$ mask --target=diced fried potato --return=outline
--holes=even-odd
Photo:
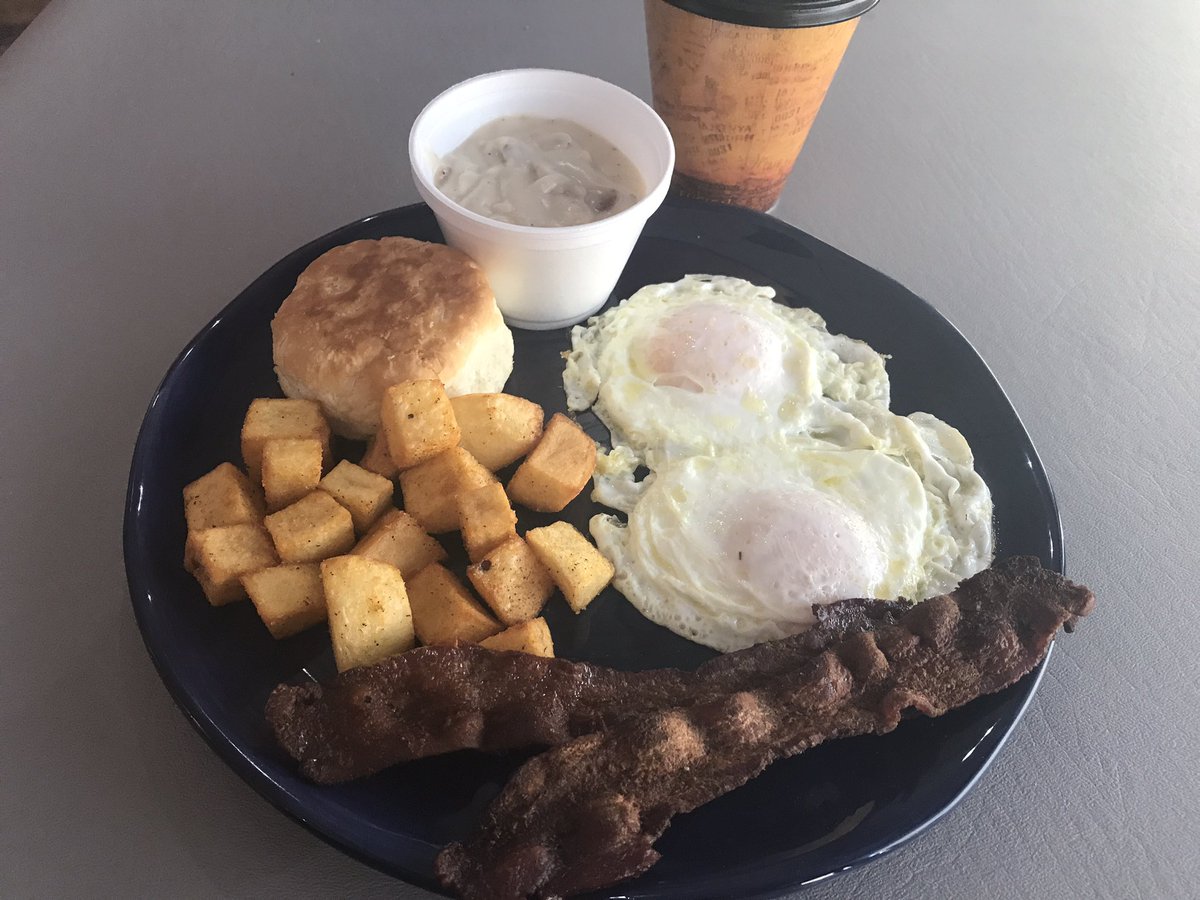
[[[270,538],[259,524],[242,523],[234,525],[222,526],[191,532],[185,546],[185,567],[199,582],[209,602],[215,607],[247,597],[240,576],[275,565],[278,560]]]
[[[302,498],[316,489],[321,478],[323,447],[317,438],[274,438],[264,442],[262,449],[262,483],[268,510],[276,511]]]
[[[556,585],[562,592],[573,611],[578,614],[609,584],[614,574],[614,566],[589,540],[566,521],[557,521],[548,526],[531,529],[525,534],[525,539],[538,558],[550,573]]]
[[[539,617],[512,626],[493,636],[480,641],[481,646],[496,651],[516,651],[549,658],[554,658],[553,644],[549,628],[544,618]]]
[[[274,638],[279,639],[291,636],[326,620],[326,606],[318,563],[313,563],[275,565],[241,577],[242,584],[260,617]]]
[[[454,447],[443,453],[412,468],[400,471],[399,477],[405,508],[428,532],[436,534],[457,530],[460,524],[457,495],[471,489],[480,487],[494,481],[494,476],[461,447]]]
[[[260,398],[252,401],[245,417],[241,432],[241,449],[248,473],[254,483],[261,483],[261,470],[262,448],[266,441],[275,438],[313,438],[322,442],[323,460],[328,463],[330,456],[330,429],[318,403],[310,400],[297,399]]]
[[[318,490],[279,511],[265,517],[264,522],[281,560],[285,562],[315,562],[346,552],[354,545],[355,535],[351,514],[326,492]]]
[[[259,523],[263,514],[262,501],[247,476],[230,463],[225,462],[186,486],[183,491],[185,516],[189,532],[221,526],[248,523]]]
[[[481,487],[461,493],[457,496],[462,537],[471,562],[477,562],[495,547],[512,537],[516,536],[516,515],[502,486],[496,481]]]
[[[447,555],[441,544],[427,533],[417,521],[405,511],[393,509],[384,514],[370,531],[350,552],[354,555],[360,555],[391,564],[398,568],[406,579],[432,563],[445,559]]]
[[[410,649],[415,643],[412,617],[404,581],[399,570],[389,564],[361,556],[340,556],[322,561],[320,568],[336,665],[339,671],[374,663],[391,655]]]
[[[450,399],[461,433],[460,443],[486,468],[495,471],[513,462],[530,451],[542,435],[544,413],[540,406],[524,398],[502,393],[481,393],[457,396]]]
[[[489,615],[461,581],[442,565],[433,562],[406,582],[416,635],[423,644],[451,643],[456,640],[477,642],[501,631],[502,626]]]
[[[381,431],[370,439],[365,452],[359,464],[362,468],[389,479],[394,479],[398,473],[398,468],[392,460],[388,451],[387,442]]]
[[[453,409],[442,383],[437,380],[412,380],[393,385],[385,391],[381,406],[381,431],[385,436],[390,457],[397,467],[402,470],[426,461],[458,444],[460,433]]]
[[[379,518],[391,505],[394,489],[393,483],[388,479],[343,459],[319,483],[320,489],[326,492],[350,512],[356,533],[365,534]]]
[[[534,510],[545,512],[559,512],[580,492],[594,473],[596,457],[595,442],[572,420],[557,412],[547,425],[540,441],[514,474],[507,489],[512,500]]]
[[[554,583],[549,573],[521,537],[513,537],[494,549],[478,563],[469,566],[467,570],[468,578],[496,615],[506,625],[512,625],[536,617],[554,590]]]

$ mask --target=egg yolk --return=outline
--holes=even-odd
[[[781,493],[762,490],[745,494],[725,518],[721,549],[724,562],[736,580],[750,590],[753,602],[786,620],[803,622],[811,619],[811,605],[850,598],[869,597],[886,572],[886,561],[878,542],[861,516],[829,496],[812,490],[793,490]]]
[[[748,390],[760,393],[776,381],[782,365],[783,341],[767,324],[738,309],[715,303],[697,303],[675,310],[659,321],[644,350],[644,359],[654,385],[675,387],[689,392],[741,396]]]

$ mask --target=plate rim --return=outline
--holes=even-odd
[[[139,599],[152,595],[146,574],[130,562],[135,553],[141,497],[137,475],[151,461],[148,433],[154,413],[192,350],[219,325],[230,309],[272,276],[318,246],[347,233],[359,231],[382,217],[418,214],[429,209],[426,203],[419,202],[374,212],[315,237],[285,254],[250,282],[195,333],[171,363],[155,389],[138,428],[129,470],[122,527],[123,560],[131,603],[142,642],[172,700],[211,749],[262,798],[323,841],[370,868],[446,897],[436,880],[373,855],[308,819],[304,802],[263,770],[207,715],[199,702],[183,685],[163,653],[149,642],[148,610]],[[705,890],[740,887],[739,896],[759,898],[778,897],[875,862],[928,830],[958,806],[989,770],[1024,717],[1043,680],[1054,649],[1054,641],[1037,667],[1009,688],[1028,682],[1018,707],[997,743],[970,778],[947,803],[903,834],[887,840],[849,864],[801,881],[789,879],[781,862],[760,868],[760,878],[747,894],[743,886],[729,883],[744,876],[740,867],[702,885]],[[1027,427],[992,368],[955,324],[931,303],[885,273],[866,266],[925,307],[928,313],[938,318],[973,353],[1016,418],[1040,483],[1045,487],[1051,545],[1051,569],[1065,575],[1066,560],[1061,517],[1055,491]],[[789,223],[765,213],[703,201],[668,196],[663,207],[693,207],[714,212],[726,211],[754,218],[801,241],[817,243],[845,257],[845,253]],[[694,883],[645,893],[645,897],[698,896]]]

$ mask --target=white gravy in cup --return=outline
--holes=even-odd
[[[615,145],[578,123],[565,119],[505,115],[483,126],[441,160],[433,181],[442,192],[465,208],[498,221],[535,227],[558,227],[590,223],[626,210],[644,196],[647,189],[636,167]]]

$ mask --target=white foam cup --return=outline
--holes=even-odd
[[[651,107],[626,90],[593,77],[571,72],[541,69],[523,69],[484,74],[453,86],[432,100],[416,118],[409,137],[409,157],[418,193],[432,209],[447,242],[473,258],[486,273],[500,309],[511,326],[545,331],[578,322],[601,307],[610,295],[648,218],[662,205],[674,165],[674,146],[668,129]],[[502,116],[514,115],[563,118],[576,122],[612,142],[637,167],[648,193],[628,209],[593,223],[560,227],[533,227],[500,222],[471,211],[448,198],[433,183],[440,158],[454,150],[478,128]]]

